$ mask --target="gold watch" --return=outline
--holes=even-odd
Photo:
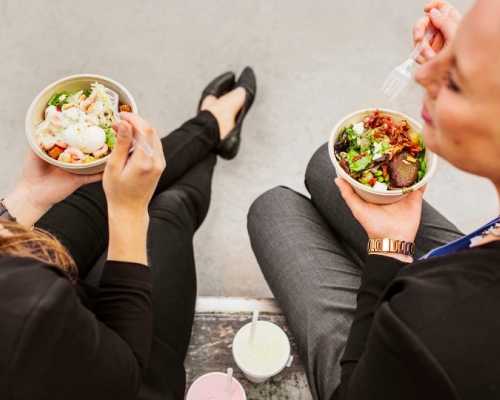
[[[379,253],[392,253],[399,254],[407,256],[413,256],[415,249],[415,244],[412,242],[408,242],[400,240],[396,240],[385,238],[383,239],[369,239],[367,248],[368,254]]]

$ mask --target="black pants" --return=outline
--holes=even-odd
[[[183,399],[185,391],[185,371],[183,365],[190,339],[196,298],[196,275],[192,241],[194,234],[203,221],[209,208],[212,176],[217,156],[212,152],[219,142],[219,131],[217,122],[210,112],[201,112],[197,117],[187,122],[162,140],[167,166],[160,180],[150,207],[150,223],[148,239],[148,252],[153,275],[154,336],[149,369],[140,393],[139,399]],[[108,226],[106,201],[101,182],[82,188],[52,209],[39,221],[38,226],[54,234],[67,248],[72,255],[80,271],[80,277],[84,279],[108,247]]]

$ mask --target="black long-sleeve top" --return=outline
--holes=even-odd
[[[91,297],[83,287],[74,286],[57,268],[28,259],[0,257],[0,399],[4,400],[135,399],[148,361],[152,335],[151,277],[149,268],[138,264],[107,261],[100,286]]]
[[[356,313],[342,361],[342,374],[341,383],[334,396],[335,400],[394,399],[402,400],[500,399],[500,242],[493,242],[486,245],[453,254],[408,264],[383,256],[368,256],[363,272]]]

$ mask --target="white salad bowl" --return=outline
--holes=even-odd
[[[100,173],[104,170],[108,156],[86,164],[77,164],[67,163],[53,159],[42,150],[36,140],[35,135],[36,127],[43,121],[45,110],[51,97],[56,93],[63,91],[68,91],[73,92],[84,89],[89,88],[92,83],[97,82],[114,91],[118,94],[121,103],[130,105],[134,113],[138,113],[138,108],[134,98],[128,90],[121,84],[111,79],[104,76],[89,74],[80,74],[63,78],[45,87],[36,97],[31,104],[27,112],[25,122],[25,129],[28,141],[32,149],[40,158],[53,165],[72,173],[84,175]]]
[[[422,134],[423,126],[413,118],[400,112],[388,109],[376,108],[364,109],[352,113],[341,119],[334,127],[331,134],[328,146],[330,158],[336,171],[337,176],[341,177],[347,181],[354,189],[359,196],[370,203],[379,204],[389,204],[394,203],[402,199],[408,194],[421,188],[428,184],[436,171],[438,162],[438,156],[426,148],[426,154],[427,170],[425,176],[418,182],[409,188],[389,190],[376,190],[371,187],[364,185],[353,178],[341,167],[335,155],[334,147],[338,137],[344,128],[360,122],[365,118],[377,110],[384,114],[389,115],[397,122],[407,120],[413,130]]]

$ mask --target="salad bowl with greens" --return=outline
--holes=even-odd
[[[96,75],[77,75],[65,78],[48,86],[35,98],[28,111],[26,118],[26,133],[31,147],[39,157],[52,164],[71,172],[79,174],[92,174],[100,172],[104,169],[106,160],[113,150],[116,142],[116,134],[112,128],[113,123],[119,120],[119,111],[137,112],[137,107],[135,101],[129,92],[120,84],[108,78]]]
[[[437,156],[430,152],[425,146],[422,135],[422,126],[410,117],[401,113],[391,110],[377,109],[368,109],[355,112],[342,119],[333,130],[329,145],[330,157],[338,175],[348,181],[362,198],[373,203],[386,204],[398,201],[407,194],[424,186],[435,172],[437,165]]]

